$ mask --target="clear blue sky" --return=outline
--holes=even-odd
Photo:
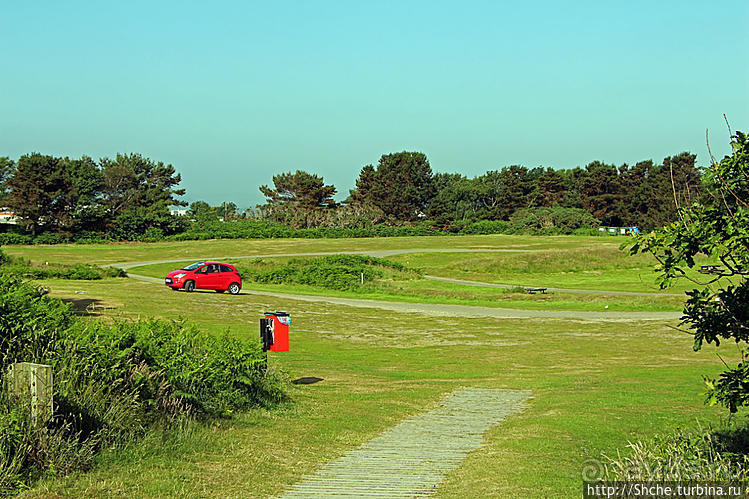
[[[244,208],[262,201],[258,185],[271,182],[272,174],[300,169],[321,175],[345,197],[363,165],[376,162],[381,154],[409,149],[426,153],[435,171],[476,175],[511,164],[571,168],[598,159],[619,164],[691,151],[706,162],[705,129],[710,129],[713,152],[721,156],[728,151],[724,112],[735,129],[749,129],[749,4],[748,0],[704,1],[450,1],[317,1],[234,2],[134,1],[119,2],[37,1],[0,2],[0,154],[16,158],[28,152],[75,156],[113,156],[118,152],[136,152],[172,164],[182,174],[187,200],[232,201]]]

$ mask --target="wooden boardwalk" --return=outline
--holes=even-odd
[[[498,389],[464,388],[452,392],[433,410],[409,418],[366,443],[328,464],[290,489],[282,498],[360,497],[414,498],[431,495],[449,472],[458,467],[467,454],[481,446],[485,432],[509,416],[522,410],[530,392]]]

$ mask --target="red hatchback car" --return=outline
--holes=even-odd
[[[227,291],[234,295],[239,293],[242,285],[241,276],[233,265],[216,262],[197,262],[182,269],[175,270],[169,273],[165,279],[165,285],[175,290],[182,288],[187,292],[191,292],[196,289],[204,289],[215,290],[220,293]]]

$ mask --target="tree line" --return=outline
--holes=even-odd
[[[323,177],[301,170],[273,175],[272,184],[259,186],[266,202],[241,213],[235,203],[227,201],[216,207],[199,200],[190,205],[185,218],[170,214],[170,207],[188,205],[179,199],[186,191],[178,186],[182,179],[173,166],[135,154],[121,154],[96,161],[87,156],[75,159],[33,153],[22,156],[16,161],[0,156],[0,206],[14,211],[24,232],[31,235],[52,234],[67,239],[88,234],[122,240],[140,239],[146,234],[150,240],[186,231],[191,225],[253,218],[277,222],[295,229],[327,227],[361,228],[379,224],[395,226],[427,222],[440,229],[452,229],[480,221],[502,221],[545,215],[543,224],[591,227],[595,225],[657,227],[675,220],[679,206],[686,206],[699,196],[700,174],[694,154],[684,153],[664,159],[659,165],[650,160],[618,166],[595,161],[583,167],[564,170],[514,165],[471,178],[458,173],[434,173],[425,153],[407,151],[382,155],[377,164],[368,164],[361,169],[354,188],[343,202],[335,202],[336,186],[326,184]]]
[[[675,220],[678,206],[690,204],[699,194],[700,172],[695,164],[696,156],[685,152],[665,159],[658,165],[651,160],[617,166],[596,161],[574,169],[531,168],[513,165],[472,178],[456,173],[434,173],[425,154],[417,152],[401,152],[382,156],[376,166],[370,164],[361,169],[356,185],[344,202],[338,205],[333,199],[337,189],[332,185],[326,185],[323,178],[301,170],[273,176],[273,188],[264,185],[259,188],[268,200],[259,208],[262,215],[296,227],[313,227],[343,219],[358,219],[393,224],[429,220],[444,227],[482,220],[505,221],[518,214],[541,208],[576,210],[589,214],[605,226],[636,226],[647,228],[660,226]]]
[[[185,189],[176,188],[182,179],[172,165],[156,162],[137,154],[118,154],[114,159],[102,158],[98,162],[87,156],[75,159],[33,153],[22,156],[15,162],[5,157],[0,159],[0,206],[10,208],[19,220],[19,225],[30,234],[53,233],[64,238],[83,233],[108,234],[117,239],[133,239],[146,232],[173,233],[184,229],[184,224],[170,214],[170,206],[187,204],[176,198],[185,194]]]

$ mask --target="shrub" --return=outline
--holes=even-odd
[[[0,245],[19,245],[30,244],[34,241],[31,235],[25,234],[21,234],[10,232],[0,233]]]
[[[510,223],[503,221],[482,220],[470,224],[460,230],[460,234],[502,234],[511,233]]]
[[[45,232],[33,238],[33,244],[58,244],[68,242],[69,240],[57,234],[49,232]]]
[[[13,275],[35,279],[57,279],[80,280],[98,280],[107,277],[126,277],[126,273],[121,268],[107,267],[99,267],[94,265],[84,264],[78,264],[71,266],[59,265],[55,264],[40,266],[32,265],[30,261],[21,258],[5,256],[5,261],[0,260],[0,274]]]
[[[746,430],[727,429],[720,431],[695,431],[689,432],[680,430],[670,435],[658,436],[646,441],[639,441],[628,445],[630,452],[623,458],[619,452],[616,458],[606,456],[606,480],[637,481],[721,481],[744,480],[748,479],[749,459],[746,454],[747,448]],[[741,452],[736,452],[738,446]]]
[[[77,358],[87,359],[88,369],[102,373],[98,379],[111,387],[121,383],[125,391],[135,391],[148,409],[169,417],[186,408],[195,413],[216,415],[260,405],[265,406],[279,401],[284,397],[278,386],[261,387],[264,376],[264,359],[258,341],[241,340],[226,334],[212,336],[203,334],[195,327],[179,321],[143,320],[135,323],[123,322],[107,325],[96,323],[78,324],[68,332]]]
[[[31,480],[43,476],[63,475],[76,470],[87,469],[91,464],[95,453],[96,439],[91,438],[83,439],[71,429],[71,425],[58,421],[45,426],[34,426],[28,416],[30,409],[28,400],[12,398],[5,390],[0,390],[0,495],[9,495],[17,489],[22,487]]]
[[[282,284],[294,283],[313,286],[318,286],[330,289],[343,290],[349,290],[359,286],[363,273],[365,280],[369,281],[382,276],[382,272],[368,267],[355,268],[339,265],[321,263],[304,265],[295,263],[291,263],[284,266],[252,275],[251,278],[257,282],[263,283]]]
[[[399,263],[380,258],[358,255],[330,255],[325,257],[305,259],[293,259],[283,266],[267,269],[255,269],[244,266],[239,266],[239,271],[243,278],[262,283],[275,284],[287,284],[291,283],[315,286],[344,291],[360,289],[362,278],[367,284],[385,275],[383,269],[390,269],[401,273],[410,272],[417,276],[416,272]]]
[[[10,363],[20,361],[41,362],[54,356],[59,335],[73,322],[73,314],[68,305],[58,300],[46,299],[46,291],[24,282],[17,276],[0,274],[0,368],[3,372]]]
[[[69,306],[13,275],[0,275],[0,372],[4,372],[9,363],[21,361],[53,364],[55,374],[55,415],[45,427],[31,427],[28,401],[10,396],[4,389],[0,389],[0,493],[6,493],[37,477],[87,468],[97,450],[142,436],[154,425],[169,427],[186,418],[222,416],[254,406],[269,406],[286,399],[280,374],[266,371],[259,342],[237,339],[226,334],[215,336],[205,334],[184,322],[147,320],[109,324],[82,321],[74,316]]]
[[[104,234],[92,231],[82,231],[75,234],[73,237],[74,242],[80,244],[99,244],[103,243],[112,242],[113,239]]]
[[[427,222],[414,225],[398,226],[391,226],[382,224],[365,227],[323,227],[300,229],[293,229],[280,223],[263,219],[245,220],[229,222],[216,221],[195,223],[188,231],[168,237],[167,239],[180,241],[189,240],[200,240],[216,238],[243,239],[257,238],[261,239],[274,238],[345,238],[372,237],[389,237],[427,235],[437,235],[443,233]]]
[[[411,269],[400,263],[377,257],[362,255],[339,254],[337,255],[330,255],[312,260],[334,265],[340,265],[352,267],[359,267],[368,265],[389,268],[402,271],[411,271]],[[300,260],[291,260],[295,262]]]
[[[571,234],[574,230],[596,228],[601,223],[586,210],[578,208],[567,208],[556,206],[518,210],[510,218],[510,224],[515,231],[536,234]]]
[[[164,231],[157,227],[149,227],[143,235],[138,238],[140,241],[149,242],[155,242],[160,241],[164,239]]]

